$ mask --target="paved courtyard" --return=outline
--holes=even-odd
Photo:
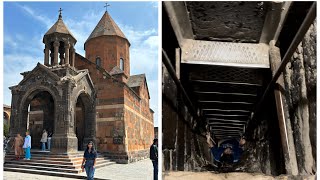
[[[148,180],[152,180],[153,178],[153,171],[152,162],[148,159],[129,164],[116,164],[109,166],[101,168],[98,168],[95,173],[95,177],[100,179],[121,180],[142,180],[140,179]],[[51,180],[72,179],[70,178],[65,178],[50,176],[38,175],[34,174],[30,174],[4,171],[3,176],[4,174],[4,180],[43,180],[43,179],[47,180]]]

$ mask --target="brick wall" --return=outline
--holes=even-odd
[[[108,72],[112,70],[112,68],[116,66],[120,67],[120,58],[123,58],[124,62],[124,71],[127,76],[131,75],[130,74],[130,70],[129,49],[129,45],[127,41],[123,38],[115,36],[102,36],[95,38],[91,39],[87,42],[85,46],[86,54],[86,58],[95,63],[96,57],[100,57],[102,62],[101,63],[103,68],[107,70]]]
[[[130,77],[129,48],[127,43],[124,39],[117,37],[108,37],[109,38],[102,37],[91,39],[86,45],[86,56],[89,61],[77,54],[75,65],[77,69],[88,69],[91,78],[95,86],[97,92],[96,109],[96,118],[97,122],[96,131],[97,147],[99,152],[105,153],[106,155],[120,163],[126,163],[135,161],[149,157],[149,148],[152,143],[154,136],[153,114],[149,108],[149,95],[147,91],[147,87],[145,83],[134,91],[121,82],[126,83],[127,77]],[[119,65],[119,61],[120,57],[124,57],[124,67],[125,75],[116,75],[113,77],[120,82],[115,82],[109,78],[104,79],[101,72],[97,70],[95,63],[95,57],[99,54],[102,61],[101,66],[109,72],[115,65]]]

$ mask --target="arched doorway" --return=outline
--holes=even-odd
[[[87,142],[91,140],[93,141],[95,139],[92,137],[93,125],[93,119],[92,114],[93,115],[95,111],[92,107],[94,106],[94,102],[90,97],[89,95],[83,92],[78,97],[76,101],[75,122],[75,133],[77,137],[78,141],[78,150],[81,151],[85,150]]]
[[[44,129],[54,134],[54,130],[55,106],[54,100],[52,95],[47,91],[36,90],[30,94],[22,105],[22,122],[24,123],[25,129],[30,131],[30,134],[32,138],[32,148],[35,149],[40,149],[40,141]]]

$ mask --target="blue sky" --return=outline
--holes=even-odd
[[[58,20],[58,11],[60,7],[63,9],[62,16],[65,23],[77,40],[76,49],[77,53],[85,56],[83,44],[99,21],[105,11],[104,2],[4,2],[4,25],[3,29],[4,37],[4,104],[11,105],[11,93],[8,87],[18,84],[22,79],[21,72],[30,71],[36,66],[37,62],[43,63],[43,53],[44,45],[42,42],[43,34]],[[109,2],[108,12],[121,29],[131,43],[130,52],[131,75],[145,73],[146,75],[151,98],[150,106],[154,111],[155,126],[158,126],[158,65],[158,2]]]

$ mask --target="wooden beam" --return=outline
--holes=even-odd
[[[264,43],[268,45],[271,40],[277,40],[280,33],[283,27],[283,25],[288,14],[288,12],[292,2],[288,1],[285,2],[279,1],[275,2],[269,2],[270,4],[270,8],[266,16],[263,29],[261,35],[260,39],[260,43]]]
[[[186,6],[185,7],[185,2],[181,1],[164,1],[164,6],[167,13],[168,13],[169,19],[180,46],[181,47],[185,39],[193,39],[193,33],[190,20],[189,17]]]
[[[293,137],[293,133],[291,128],[291,124],[288,112],[288,108],[284,92],[281,91],[281,89],[284,89],[284,80],[283,75],[280,75],[277,81],[277,87],[274,91],[276,103],[277,112],[279,124],[282,147],[284,155],[286,172],[291,175],[297,175],[298,173],[297,158],[296,160],[295,147]],[[281,59],[280,52],[279,48],[274,45],[275,41],[270,42],[270,62],[273,75],[281,63]]]

